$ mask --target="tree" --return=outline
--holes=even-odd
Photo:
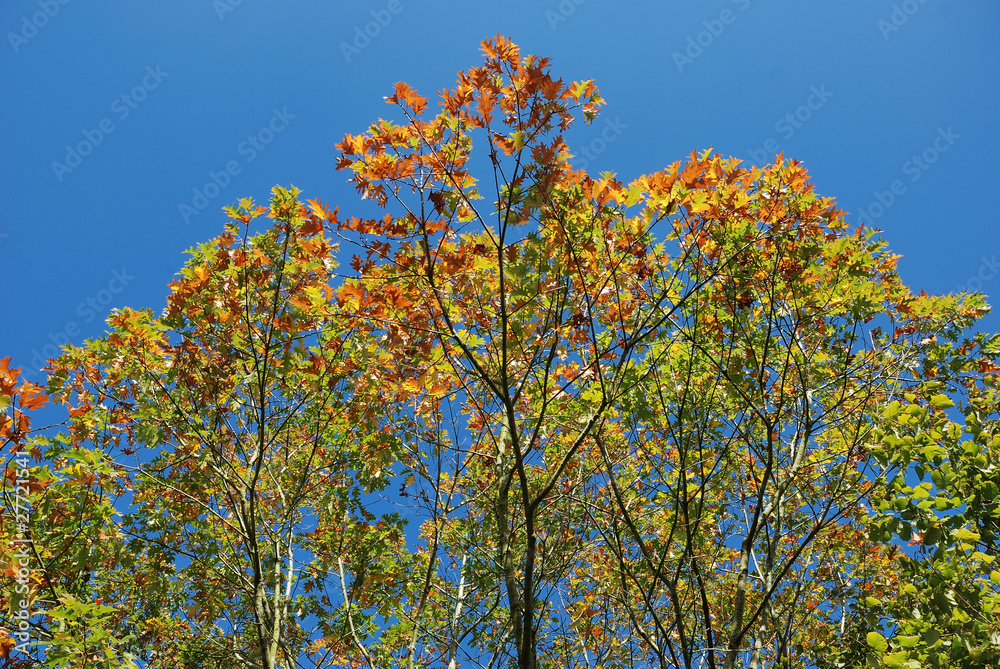
[[[229,210],[234,220],[217,240],[198,248],[172,288],[164,314],[124,310],[109,318],[110,334],[79,348],[68,347],[53,367],[48,395],[70,406],[70,434],[50,442],[43,458],[60,469],[57,490],[72,489],[84,476],[91,487],[119,501],[117,523],[104,512],[112,505],[86,500],[71,521],[90,528],[71,552],[88,556],[74,565],[76,573],[88,571],[86,592],[99,607],[66,620],[81,595],[72,588],[56,589],[46,620],[32,635],[51,649],[45,656],[51,665],[104,662],[117,668],[140,654],[149,667],[240,666],[289,667],[311,641],[306,619],[322,627],[339,624],[335,608],[328,618],[331,566],[356,565],[370,560],[369,574],[392,562],[390,554],[402,535],[399,514],[387,514],[375,524],[359,495],[385,487],[379,463],[392,460],[400,439],[376,426],[379,409],[365,403],[365,384],[344,355],[345,333],[338,329],[330,302],[331,248],[316,220],[301,220],[294,191],[276,188],[270,212],[277,224],[252,238],[246,233],[250,219],[266,210],[245,202]],[[34,504],[33,541],[44,581],[53,582],[71,527],[48,493]]]
[[[231,220],[216,240],[194,249],[162,312],[121,310],[109,319],[110,332],[54,359],[45,395],[30,387],[5,412],[48,398],[69,406],[68,432],[30,434],[19,413],[0,425],[12,455],[29,448],[35,461],[31,537],[38,569],[31,596],[47,596],[33,636],[46,644],[35,659],[53,666],[229,667],[354,666],[635,666],[684,667],[840,666],[973,663],[996,657],[998,577],[990,570],[997,532],[995,338],[967,333],[987,308],[980,296],[916,296],[901,283],[886,245],[871,229],[850,229],[830,198],[817,197],[802,165],[781,157],[758,169],[706,151],[627,184],[575,170],[563,136],[577,110],[592,121],[603,101],[592,81],[567,84],[550,76],[548,60],[522,55],[509,39],[484,40],[485,65],[463,72],[430,117],[425,99],[401,82],[388,100],[403,116],[343,138],[338,166],[386,213],[378,218],[350,217],[278,186],[267,210],[246,200],[226,209]],[[334,236],[355,247],[351,276],[336,276]],[[251,236],[253,219],[266,211],[274,223]],[[14,398],[13,377],[5,371],[4,396]],[[951,422],[956,408],[967,416],[965,427]],[[913,484],[936,467],[932,484]]]

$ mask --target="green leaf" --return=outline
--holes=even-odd
[[[954,403],[947,395],[941,394],[937,394],[930,398],[930,404],[933,409],[945,409],[954,407]]]
[[[884,637],[884,636],[877,632],[869,632],[866,638],[868,643],[871,648],[880,653],[885,652],[888,648],[888,643]]]
[[[962,542],[967,542],[974,543],[980,541],[980,534],[961,527],[960,529],[956,530],[954,534],[955,539]]]

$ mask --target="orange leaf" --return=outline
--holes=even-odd
[[[49,400],[41,386],[30,382],[24,382],[20,387],[18,392],[21,405],[24,409],[32,410],[36,409],[44,405]]]
[[[0,392],[6,395],[10,395],[20,373],[20,368],[13,369],[9,369],[10,357],[0,358]]]

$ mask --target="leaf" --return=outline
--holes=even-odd
[[[930,404],[932,408],[940,410],[954,407],[954,402],[947,395],[941,394],[936,394],[930,398]]]
[[[884,637],[878,632],[869,632],[866,637],[867,642],[870,647],[877,652],[884,653],[888,648],[888,643]]]

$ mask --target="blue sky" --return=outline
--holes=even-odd
[[[911,0],[614,2],[598,0],[483,2],[384,0],[353,2],[222,0],[121,1],[7,0],[0,7],[0,293],[0,358],[9,355],[33,377],[55,342],[99,336],[109,310],[120,306],[163,308],[169,282],[185,261],[184,250],[217,234],[225,220],[220,208],[246,195],[265,202],[272,186],[292,184],[350,214],[366,212],[344,173],[335,171],[336,141],[393,112],[381,100],[402,79],[428,96],[454,83],[455,73],[480,63],[479,42],[497,33],[508,35],[526,52],[553,58],[553,73],[567,80],[594,78],[608,104],[594,125],[575,124],[568,143],[592,173],[609,169],[627,180],[709,147],[760,165],[779,150],[805,163],[820,194],[836,197],[839,206],[884,231],[908,285],[934,293],[976,288],[1000,302],[1000,232],[997,209],[989,199],[997,190],[1000,137],[1000,4],[986,0]],[[1000,318],[992,314],[983,325],[996,331]]]

